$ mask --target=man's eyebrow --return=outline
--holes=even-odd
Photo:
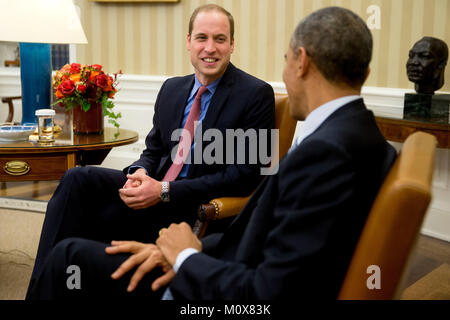
[[[213,35],[214,38],[223,37],[227,39],[228,39],[228,36],[225,34],[220,33],[220,34]],[[199,32],[201,33],[197,33],[192,36],[196,37],[203,36],[209,36],[205,33]]]
[[[197,33],[193,35],[194,37],[205,36],[207,35],[204,33]]]

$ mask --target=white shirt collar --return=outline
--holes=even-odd
[[[351,102],[361,98],[361,96],[356,95],[352,95],[339,98],[328,102],[318,107],[311,112],[306,118],[300,130],[300,132],[291,148],[292,149],[300,144],[304,139],[317,130],[317,129],[330,115],[343,106]]]

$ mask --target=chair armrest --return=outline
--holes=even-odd
[[[9,112],[5,123],[12,123],[12,122],[14,115],[14,111],[13,100],[21,99],[23,97],[19,96],[16,96],[12,97],[4,97],[0,100],[4,103],[7,103],[9,108]]]
[[[200,205],[198,212],[198,219],[201,221],[206,221],[227,218],[239,214],[251,196],[245,197],[226,197],[218,198],[211,200],[208,204],[204,204]]]

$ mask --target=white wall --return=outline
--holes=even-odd
[[[122,112],[122,117],[119,122],[122,128],[136,130],[139,134],[139,141],[131,145],[114,148],[102,164],[102,166],[119,169],[123,168],[138,158],[141,152],[145,147],[145,138],[152,126],[153,109],[157,94],[162,84],[167,77],[159,76],[122,75],[119,80],[119,91],[115,98],[116,110]],[[450,241],[450,172],[449,166],[450,158],[450,149],[437,149],[433,184],[433,199],[421,231],[424,234],[444,240]],[[376,115],[402,118],[403,100],[404,93],[409,90],[373,87],[364,87],[362,94],[366,104]],[[20,79],[18,69],[0,68],[0,97],[20,94]],[[284,83],[271,83],[276,92],[285,93]],[[0,104],[0,119],[6,119],[7,107]],[[17,108],[15,119],[20,122],[20,108]],[[392,143],[398,149],[402,147],[400,143]],[[300,122],[297,127],[296,136],[301,125]],[[110,125],[105,121],[105,126]]]

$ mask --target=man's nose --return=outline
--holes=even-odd
[[[417,55],[413,55],[415,56],[410,57],[408,60],[407,64],[415,65],[419,64],[419,60]]]
[[[209,53],[212,53],[216,51],[216,48],[215,43],[213,39],[209,39],[206,43],[205,47],[205,51]]]

